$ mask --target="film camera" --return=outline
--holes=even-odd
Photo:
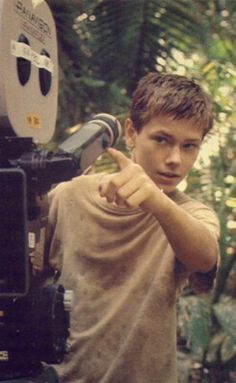
[[[58,72],[56,32],[53,18],[46,2],[42,0],[0,0],[0,163],[0,382],[58,382],[57,374],[50,364],[61,363],[66,350],[67,339],[69,334],[69,311],[71,304],[71,292],[65,291],[64,287],[56,282],[56,272],[50,268],[48,261],[44,255],[44,242],[47,223],[47,193],[54,184],[68,180],[83,173],[107,147],[114,145],[120,135],[120,124],[113,116],[106,114],[97,114],[76,133],[60,145],[56,153],[42,149],[42,144],[49,142],[55,130],[57,108]],[[42,266],[40,277],[35,275],[29,258],[36,252],[40,253]]]

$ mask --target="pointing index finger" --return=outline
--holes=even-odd
[[[121,152],[113,148],[108,148],[107,151],[110,156],[115,160],[121,170],[128,166],[130,164],[131,160],[128,158]]]

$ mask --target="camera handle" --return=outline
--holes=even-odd
[[[46,383],[44,382],[51,383],[59,383],[58,375],[57,374],[54,368],[50,366],[45,366],[44,365],[43,370],[45,370],[36,377],[28,378],[30,377],[24,378],[15,379],[7,380],[1,380],[0,378],[0,383]]]

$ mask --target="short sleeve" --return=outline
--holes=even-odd
[[[195,293],[209,293],[214,287],[216,279],[218,268],[219,270],[220,260],[219,240],[220,234],[220,226],[218,218],[215,212],[209,207],[199,202],[195,201],[191,201],[187,207],[186,205],[186,210],[195,218],[202,222],[210,232],[211,232],[215,239],[218,250],[218,254],[217,261],[213,269],[206,273],[196,272],[189,275],[188,278],[190,285]]]

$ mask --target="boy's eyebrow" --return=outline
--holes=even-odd
[[[201,143],[202,141],[202,139],[198,138],[187,138],[186,141],[188,142],[197,143]]]
[[[167,133],[164,131],[157,131],[159,132],[155,132],[151,133],[152,136],[163,135],[169,138],[173,138],[173,136],[171,134]]]
[[[161,131],[151,133],[151,137],[152,136],[162,135],[170,139],[174,139],[174,136],[164,131],[160,130]],[[198,138],[186,138],[186,142],[198,143],[202,142],[202,139]]]

